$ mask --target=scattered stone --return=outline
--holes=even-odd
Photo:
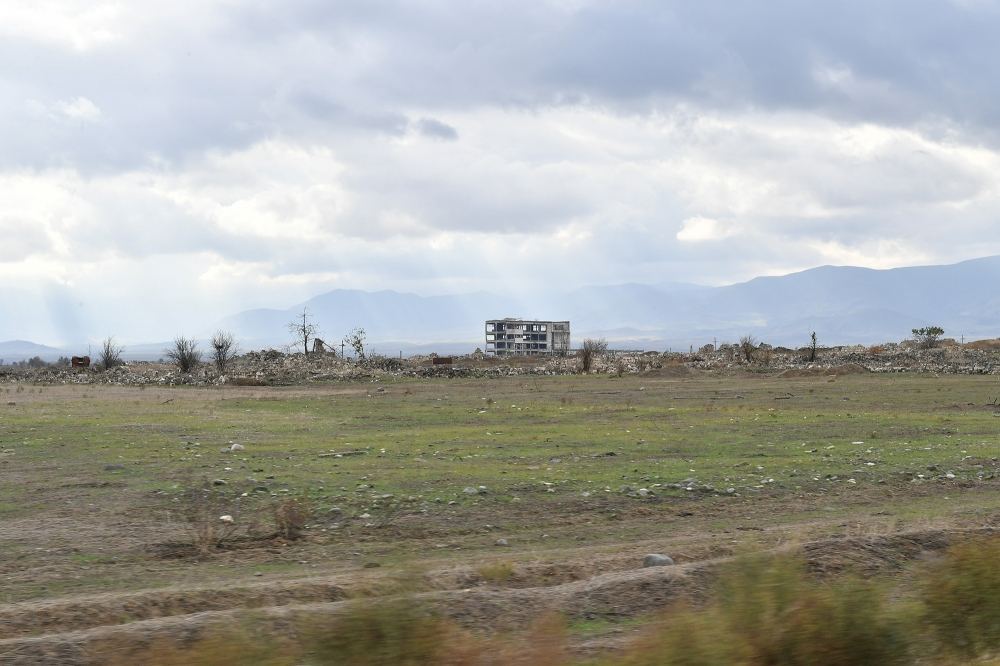
[[[234,443],[230,445],[229,450],[232,452],[241,451],[246,450],[244,446],[238,443]]]
[[[224,486],[228,485],[228,482],[223,479],[215,479],[211,482],[213,486]]]
[[[232,515],[225,514],[219,517],[220,522],[228,524],[234,524],[235,521]]]
[[[669,556],[661,554],[649,554],[644,557],[643,564],[645,568],[651,567],[666,566],[673,565],[674,561]]]
[[[508,541],[504,538],[500,538],[495,541],[495,545],[501,547],[505,547],[509,545]]]
[[[480,489],[472,486],[468,486],[463,489],[462,493],[469,495],[477,495],[481,493]]]

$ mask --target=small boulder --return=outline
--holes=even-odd
[[[649,554],[644,557],[643,563],[643,567],[652,567],[673,565],[674,561],[669,556],[662,554]]]
[[[469,486],[464,488],[462,492],[469,495],[478,495],[480,492],[478,488],[471,486]]]
[[[227,524],[234,524],[235,522],[233,516],[227,514],[219,517],[220,522]]]
[[[238,443],[234,443],[230,445],[229,450],[230,452],[234,452],[246,450],[244,446]]]
[[[212,481],[212,485],[215,486],[222,486],[229,485],[226,483],[228,482],[223,479],[216,479]]]
[[[501,547],[505,547],[509,545],[508,541],[504,538],[500,538],[495,541],[495,545]]]

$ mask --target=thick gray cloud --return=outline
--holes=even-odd
[[[142,333],[172,321],[199,320],[252,305],[278,305],[334,287],[397,288],[431,292],[491,289],[501,277],[529,284],[684,280],[716,283],[832,262],[884,266],[961,259],[1000,251],[999,122],[1000,5],[992,0],[853,0],[827,5],[801,0],[750,1],[556,0],[506,3],[392,0],[169,3],[54,0],[32,7],[0,7],[0,278],[21,288],[17,302],[63,303],[81,293],[80,312],[107,298],[143,299],[164,314]],[[163,284],[184,285],[200,295],[193,304],[161,290]],[[75,325],[50,316],[50,338]]]

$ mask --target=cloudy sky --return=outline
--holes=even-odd
[[[993,0],[845,0],[831,4],[804,0],[507,0],[500,2],[425,0],[176,0],[168,3],[122,0],[40,0],[0,3],[0,333],[54,343],[96,333],[95,322],[133,338],[162,339],[164,327],[191,329],[245,307],[286,306],[332,288],[393,289],[431,294],[516,287],[681,281],[718,284],[829,263],[884,267],[954,261],[1000,253],[1000,3]]]

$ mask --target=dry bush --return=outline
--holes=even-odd
[[[920,597],[925,609],[923,620],[944,650],[968,657],[994,653],[1000,650],[1000,538],[994,537],[987,540],[975,540],[952,547],[941,560],[931,567],[922,582]]]
[[[98,352],[98,365],[102,370],[106,371],[123,364],[122,356],[123,352],[123,348],[116,343],[113,337],[109,336],[102,341],[100,350]]]
[[[756,339],[751,335],[747,335],[740,338],[738,346],[739,352],[741,356],[747,364],[752,364],[756,360],[757,343]]]
[[[593,362],[596,357],[607,352],[608,344],[604,338],[596,339],[589,338],[584,340],[583,345],[578,353],[581,363],[581,372],[585,373],[589,373],[593,366]]]
[[[164,350],[165,356],[183,373],[187,373],[194,369],[201,361],[202,355],[198,347],[197,341],[192,338],[190,339],[183,336],[179,336],[174,339],[172,347]]]
[[[212,360],[219,374],[225,374],[230,364],[239,352],[238,346],[232,333],[227,331],[219,330],[213,336],[210,343],[212,348]]]
[[[214,486],[205,481],[199,484],[191,485],[174,498],[177,512],[185,523],[189,544],[200,554],[205,555],[244,535],[250,534],[256,529],[257,523],[252,517],[246,518],[253,513],[245,510],[245,504],[251,500],[239,496],[240,492]],[[232,520],[223,520],[225,516],[229,516]]]
[[[304,500],[293,498],[282,500],[272,509],[277,534],[288,540],[296,540],[302,538],[308,523],[312,520],[314,513],[313,507]]]

